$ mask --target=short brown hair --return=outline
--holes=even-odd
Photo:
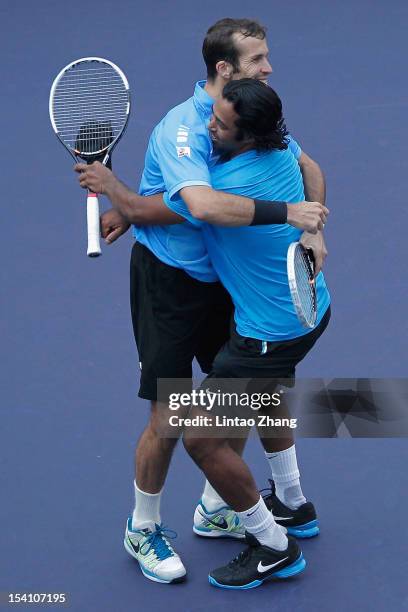
[[[208,29],[206,36],[203,43],[202,52],[207,69],[207,78],[213,81],[217,74],[216,67],[217,62],[222,61],[228,61],[232,66],[235,73],[239,70],[239,55],[232,38],[234,33],[239,33],[246,37],[253,37],[263,39],[266,37],[266,28],[255,20],[225,18],[218,21]]]

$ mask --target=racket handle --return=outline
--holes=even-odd
[[[100,229],[99,206],[97,195],[91,192],[88,192],[87,203],[87,222],[88,242],[87,255],[90,257],[97,257],[101,255],[100,238]]]

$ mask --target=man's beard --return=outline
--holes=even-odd
[[[240,146],[235,143],[222,144],[218,141],[213,141],[213,149],[215,153],[219,156],[220,161],[228,161],[231,157],[234,152],[236,152],[239,147]]]

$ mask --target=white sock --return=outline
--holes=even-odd
[[[156,494],[151,494],[143,491],[138,488],[136,483],[134,480],[135,500],[135,506],[132,517],[132,529],[144,529],[149,528],[154,530],[155,526],[155,523],[160,524],[161,522],[160,511],[161,491]]]
[[[303,494],[300,484],[300,474],[297,463],[295,444],[289,448],[280,452],[272,453],[265,452],[266,457],[271,469],[273,479],[276,489],[276,494],[280,501],[290,508],[294,510],[298,508],[307,501]]]
[[[276,523],[271,512],[268,510],[262,497],[261,496],[257,503],[252,507],[242,512],[236,512],[248,532],[254,535],[259,542],[264,545],[277,550],[285,550],[288,545],[288,539]]]
[[[204,488],[201,499],[203,504],[207,510],[211,513],[224,506],[228,506],[209,482],[210,481],[206,480]]]

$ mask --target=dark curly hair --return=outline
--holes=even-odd
[[[247,19],[239,19],[225,18],[218,21],[208,29],[206,36],[203,43],[202,52],[207,69],[207,76],[208,80],[214,80],[217,74],[216,67],[217,62],[222,61],[227,61],[232,65],[234,73],[239,71],[239,54],[236,48],[232,37],[235,33],[239,33],[246,37],[254,37],[260,39],[264,39],[266,35],[266,28],[256,21]]]
[[[288,147],[287,131],[282,114],[282,103],[276,92],[267,85],[255,79],[245,78],[228,82],[225,86],[222,93],[223,98],[232,103],[235,111],[239,117],[234,124],[239,128],[236,140],[243,140],[248,138],[254,141],[255,147],[258,151],[283,150]]]

